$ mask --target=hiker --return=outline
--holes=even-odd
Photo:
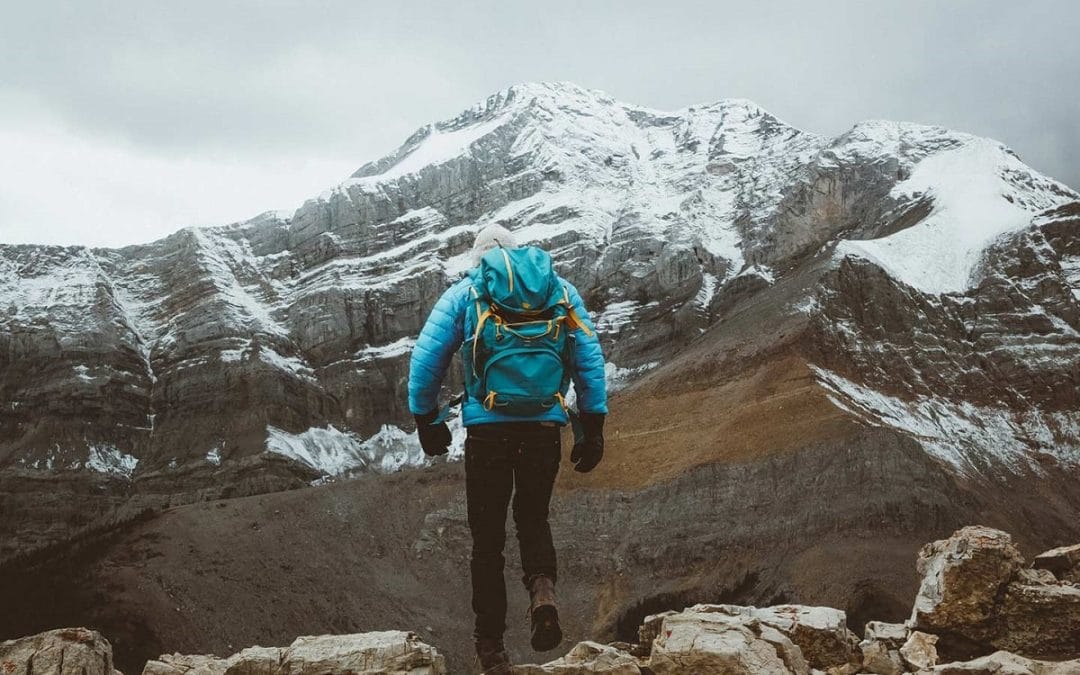
[[[517,247],[511,231],[494,224],[479,231],[472,249],[472,269],[438,298],[410,356],[409,406],[415,418],[421,447],[428,456],[445,455],[452,438],[436,399],[454,353],[460,348],[466,377],[461,413],[466,430],[465,455],[467,518],[473,541],[471,562],[472,604],[475,616],[474,640],[483,674],[511,673],[503,641],[507,600],[503,573],[506,511],[511,502],[523,569],[523,582],[530,595],[531,646],[539,652],[554,649],[562,640],[555,597],[556,557],[548,520],[550,498],[561,458],[561,427],[569,422],[566,396],[571,380],[575,388],[580,426],[570,457],[576,471],[587,472],[596,467],[603,455],[603,425],[607,411],[603,353],[578,291],[554,271],[550,255],[537,247]]]

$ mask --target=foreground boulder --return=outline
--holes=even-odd
[[[324,675],[332,673],[350,673],[354,675],[445,675],[447,671],[444,659],[434,648],[421,641],[414,633],[401,631],[383,631],[358,634],[299,637],[288,648],[273,648],[253,647],[223,659],[208,656],[166,655],[147,663],[142,675]]]
[[[97,632],[84,628],[69,628],[50,631],[27,637],[0,643],[0,673],[7,675],[113,675],[112,649],[108,641]]]
[[[1051,572],[1027,569],[1023,558],[1008,534],[990,528],[974,526],[962,528],[947,539],[927,544],[920,553],[917,567],[923,577],[909,624],[918,630],[943,636],[940,648],[954,655],[965,650],[985,653],[993,649],[1006,650],[1034,658],[1065,659],[1080,656],[1080,588],[1058,580]],[[1064,567],[1071,554],[1070,549],[1054,549],[1062,553],[1048,552],[1043,563]]]
[[[731,675],[808,675],[810,671],[800,649],[783,633],[755,618],[735,613],[708,611],[697,611],[693,609],[664,617],[659,636],[654,640],[648,666],[654,674],[724,673]]]
[[[799,605],[784,605],[762,608],[727,605],[697,605],[686,611],[700,613],[716,612],[735,617],[756,620],[779,631],[799,647],[805,660],[813,668],[824,669],[845,664],[853,661],[858,643],[857,637],[848,629],[845,612],[829,607],[819,607]]]
[[[988,641],[999,631],[993,620],[1000,595],[1004,588],[1017,574],[1024,564],[1023,558],[1007,533],[978,525],[960,529],[947,539],[933,542],[923,547],[919,554],[917,568],[922,577],[920,588],[915,600],[911,621],[912,625],[927,632],[946,631],[960,631],[971,640]]]

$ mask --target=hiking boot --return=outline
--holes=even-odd
[[[556,603],[554,582],[550,577],[543,575],[538,575],[532,579],[529,589],[531,601],[528,613],[531,624],[531,645],[534,650],[539,652],[548,651],[558,646],[562,640],[562,635]]]
[[[477,638],[476,643],[476,652],[479,661],[482,675],[509,675],[513,672],[502,638]]]

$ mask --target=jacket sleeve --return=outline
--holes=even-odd
[[[588,329],[589,333],[581,329],[575,330],[571,335],[574,364],[572,376],[577,396],[578,407],[581,412],[592,413],[608,413],[605,371],[605,363],[600,343],[590,316],[580,295],[575,287],[567,281],[563,280],[571,303],[578,316]]]
[[[423,327],[411,354],[408,385],[409,407],[412,414],[425,414],[433,411],[437,408],[439,390],[454,353],[462,345],[465,313],[467,306],[467,294],[468,284],[461,281],[448,288],[435,304]]]

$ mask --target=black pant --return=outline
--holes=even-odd
[[[523,583],[528,587],[535,576],[544,575],[556,579],[556,556],[548,523],[549,503],[561,456],[560,427],[531,423],[493,423],[468,427],[465,448],[466,490],[468,521],[473,541],[471,564],[472,604],[476,617],[474,636],[478,638],[498,638],[503,635],[507,608],[503,552],[506,536],[505,528],[507,508],[513,493],[513,513],[522,561]]]

